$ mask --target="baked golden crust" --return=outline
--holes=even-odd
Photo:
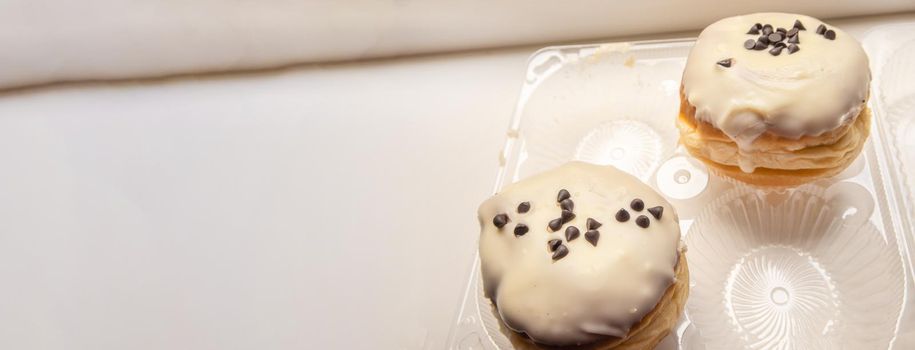
[[[695,119],[695,108],[688,103],[681,94],[681,106],[677,124],[680,134],[680,141],[692,155],[707,164],[713,172],[747,183],[764,186],[793,186],[836,175],[849,166],[860,152],[869,134],[871,114],[866,107],[850,122],[820,136],[804,136],[797,140],[784,138],[770,133],[764,133],[754,142],[752,151],[739,153],[738,145],[722,132],[711,125]],[[749,158],[756,167],[753,173],[745,173],[739,168],[738,161],[740,157]]]
[[[684,250],[679,256],[675,272],[675,282],[669,286],[653,310],[646,315],[641,321],[631,328],[626,338],[611,338],[597,343],[574,347],[552,347],[534,343],[528,338],[501,325],[502,331],[507,332],[514,347],[520,350],[567,349],[573,348],[577,350],[631,350],[652,349],[665,338],[677,323],[684,308],[689,292],[689,273]]]
[[[774,151],[791,151],[816,146],[833,144],[848,132],[853,123],[847,123],[818,136],[804,136],[796,140],[782,137],[768,131],[760,135],[753,144],[754,148],[759,151],[769,152]],[[695,117],[696,107],[692,106],[685,97],[681,85],[680,94],[680,118],[686,123],[703,139],[707,140],[733,143],[733,141],[720,130],[706,122],[698,121]]]

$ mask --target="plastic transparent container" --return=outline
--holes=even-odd
[[[690,158],[680,145],[674,121],[679,108],[678,84],[693,39],[543,48],[532,56],[502,156],[502,167],[494,189],[574,159],[613,165],[642,179],[670,200],[679,213],[691,273],[689,300],[679,325],[658,347],[664,349],[915,349],[915,311],[912,257],[915,247],[912,223],[915,152],[915,25],[876,28],[864,41],[874,73],[871,102],[874,127],[861,155],[848,169],[836,177],[789,190],[766,191],[749,187],[709,174],[703,164]],[[510,349],[512,345],[483,293],[476,258],[460,310],[448,340],[450,349]]]

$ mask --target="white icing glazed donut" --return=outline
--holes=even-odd
[[[689,54],[682,81],[682,97],[694,110],[692,117],[719,130],[734,142],[738,149],[737,159],[724,160],[725,156],[710,154],[714,161],[728,165],[735,165],[745,172],[751,174],[757,166],[779,169],[779,164],[760,165],[755,162],[753,152],[760,152],[758,139],[765,134],[787,140],[812,139],[849,126],[865,108],[871,76],[866,55],[859,42],[842,30],[805,15],[782,13],[758,13],[722,19],[704,29]],[[786,153],[796,151],[808,144],[787,144],[777,152]],[[756,28],[757,24],[770,25],[775,37],[764,35],[765,28]],[[787,33],[776,32],[781,27]],[[791,35],[798,26],[795,37]],[[822,143],[810,142],[814,146]]]
[[[659,305],[659,301],[676,280],[677,267],[681,252],[680,229],[676,212],[664,198],[636,178],[613,167],[571,162],[557,168],[531,177],[511,185],[482,204],[478,211],[481,227],[480,254],[485,293],[493,302],[503,323],[514,331],[523,333],[537,343],[555,346],[591,344],[605,339],[625,339],[630,330]],[[685,299],[683,295],[669,307],[677,308],[670,325],[676,322]]]

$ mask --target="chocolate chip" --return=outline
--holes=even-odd
[[[796,44],[800,43],[799,38],[798,36],[793,36],[788,38],[787,42],[791,44]]]
[[[762,28],[762,33],[765,35],[771,34],[773,31],[773,27],[769,24],[765,24]]]
[[[566,241],[571,241],[577,238],[578,237],[580,233],[579,229],[573,226],[570,226],[566,228],[565,233]]]
[[[764,43],[760,41],[757,41],[755,45],[754,50],[763,50],[767,48],[768,47],[768,43]]]
[[[574,204],[572,200],[570,199],[565,199],[560,202],[560,207],[563,211],[564,210],[572,211],[574,207]]]
[[[821,35],[825,33],[827,29],[825,25],[821,24],[817,27],[816,32],[816,34],[820,34]]]
[[[767,37],[770,43],[776,43],[781,41],[785,38],[779,33],[772,33]]]
[[[561,189],[558,193],[557,198],[557,202],[562,202],[563,200],[571,198],[570,197],[570,193],[565,189]]]
[[[775,43],[774,47],[778,47],[783,48],[788,47],[786,46],[788,45],[783,42],[777,42],[779,43]]]
[[[637,225],[643,228],[645,228],[649,227],[650,222],[647,216],[643,215],[640,215],[635,221]]]
[[[517,210],[518,213],[526,213],[530,210],[531,206],[529,202],[523,202],[518,205]]]
[[[625,222],[629,220],[630,216],[628,212],[624,209],[621,208],[616,214],[615,217],[617,221],[621,222]]]
[[[662,216],[663,212],[663,207],[661,206],[655,206],[657,207],[648,208],[648,212],[657,219],[660,220]]]
[[[800,50],[798,46],[794,44],[790,44],[787,49],[790,55]]]
[[[753,39],[749,39],[745,41],[744,46],[747,50],[749,50],[753,49],[756,45],[756,41],[753,40]]]
[[[602,223],[598,222],[598,221],[591,218],[588,218],[586,221],[586,225],[588,230],[593,230],[598,228],[602,226]]]
[[[732,63],[732,59],[730,58],[726,59],[724,59],[717,62],[717,64],[723,67],[727,67],[725,68],[731,67]]]
[[[585,239],[594,246],[596,246],[599,239],[600,234],[599,231],[595,230],[590,230],[585,233]]]
[[[754,26],[755,27],[751,27],[749,31],[746,34],[758,35],[760,32],[759,33],[759,28],[757,28]]]
[[[802,23],[798,20],[797,19],[794,23],[793,28],[800,30],[806,30],[806,29]]]
[[[761,30],[763,26],[759,23],[755,23],[752,28],[754,28],[758,30]]]
[[[522,236],[528,232],[529,230],[528,226],[522,223],[518,223],[520,224],[517,224],[514,230],[514,235],[517,236]]]
[[[569,253],[568,248],[564,245],[559,245],[553,253],[552,258],[554,261],[560,259],[564,257]]]
[[[778,27],[775,32],[778,33],[782,34],[784,36],[787,32],[785,28],[784,28]]]
[[[548,241],[548,247],[550,252],[552,252],[556,250],[562,243],[562,240],[560,239],[552,239]]]
[[[787,32],[786,35],[789,37],[795,36],[798,34],[799,30],[798,28],[793,28]]]
[[[504,227],[510,220],[506,214],[499,214],[494,217],[492,222],[496,227],[500,229]]]
[[[558,219],[551,220],[548,224],[549,229],[554,232],[558,231],[562,226],[563,222],[561,218],[556,218]]]
[[[767,45],[771,42],[770,41],[768,38],[768,34],[763,34],[765,35],[760,36],[757,41],[760,43],[762,43]]]
[[[644,209],[644,203],[641,199],[637,198],[631,201],[630,206],[633,210],[638,211],[640,211]]]
[[[568,210],[562,210],[561,215],[561,219],[563,224],[568,222],[575,218],[575,214],[572,211]]]
[[[836,34],[835,31],[831,30],[827,30],[824,35],[825,38],[830,40],[834,40],[836,38]]]
[[[769,52],[771,55],[776,56],[780,55],[781,52],[783,48],[781,47],[773,47]]]

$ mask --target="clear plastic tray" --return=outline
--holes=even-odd
[[[691,274],[691,294],[679,326],[659,345],[659,349],[915,349],[915,324],[913,270],[912,188],[914,181],[915,156],[915,25],[878,28],[864,40],[874,75],[870,105],[874,118],[872,133],[860,157],[837,177],[790,190],[764,191],[747,187],[708,173],[702,164],[690,158],[679,144],[674,120],[679,108],[678,85],[692,39],[545,48],[532,55],[503,153],[495,191],[507,184],[574,159],[617,166],[647,182],[671,201],[679,213]],[[449,349],[508,349],[512,347],[481,288],[479,262],[476,258],[458,317],[449,337]]]

